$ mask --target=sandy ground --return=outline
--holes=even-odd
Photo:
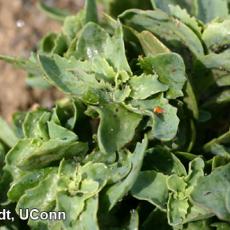
[[[60,24],[49,18],[36,8],[36,0],[0,0],[0,53],[9,55],[26,57],[29,56],[31,50],[35,48],[38,40],[49,31],[60,31]],[[38,103],[45,107],[49,107],[53,104],[54,100],[61,97],[62,94],[53,89],[46,91],[32,89],[25,84],[26,73],[0,61],[0,116],[2,116],[9,121],[10,121],[12,114],[16,111],[22,111],[30,108],[33,104]],[[74,12],[75,12],[82,7],[82,0],[49,0],[48,3],[59,7],[66,8]]]

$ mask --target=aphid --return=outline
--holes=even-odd
[[[181,24],[181,23],[177,18],[176,20],[176,27],[179,28]]]
[[[40,107],[38,103],[34,103],[31,108],[31,111],[35,111]]]
[[[153,111],[155,114],[160,115],[164,113],[166,111],[164,109],[158,106],[154,108]]]

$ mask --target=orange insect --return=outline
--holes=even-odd
[[[153,111],[155,114],[160,115],[164,113],[166,111],[164,109],[158,106],[154,108]]]

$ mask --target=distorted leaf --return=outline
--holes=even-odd
[[[179,46],[184,46],[188,47],[193,54],[198,57],[204,53],[203,48],[201,42],[194,32],[188,27],[184,23],[170,17],[165,13],[159,10],[149,11],[144,11],[135,9],[133,10],[128,10],[123,13],[119,16],[121,20],[124,24],[129,26],[140,32],[146,30],[151,32],[157,36],[175,49],[178,49]]]
[[[109,153],[112,153],[118,150],[122,147],[130,142],[134,136],[135,130],[141,120],[142,116],[129,111],[126,108],[119,104],[112,103],[110,104],[103,105],[99,107],[90,107],[99,113],[100,121],[98,131],[98,140],[101,151]]]
[[[151,99],[141,100],[132,101],[132,106],[139,109],[143,114],[151,116],[148,124],[151,128],[149,135],[150,138],[156,138],[163,141],[168,141],[175,137],[175,136],[177,132],[179,122],[179,118],[177,116],[177,109],[169,104],[167,99],[163,98],[162,95],[159,96]],[[154,113],[154,108],[158,108],[157,107],[161,108],[163,110],[162,114]]]
[[[133,76],[129,82],[132,90],[131,92],[131,96],[135,99],[145,99],[150,96],[151,96],[160,92],[166,91],[168,90],[168,86],[164,84],[163,84],[158,80],[158,76],[155,74],[151,75],[149,74],[147,75],[144,74],[140,76]]]
[[[142,59],[140,62],[141,66],[145,72],[149,74],[152,73],[156,73],[159,77],[159,81],[164,84],[169,88],[166,94],[168,99],[174,99],[178,97],[183,96],[182,89],[186,80],[185,72],[185,68],[183,60],[180,56],[174,53],[170,53],[168,54],[159,54],[154,56],[150,56]]]
[[[39,9],[45,13],[50,17],[54,19],[60,21],[62,21],[69,15],[71,14],[69,12],[65,10],[61,10],[58,8],[52,7],[47,5],[42,1],[41,0],[38,4]]]
[[[7,121],[4,121],[0,116],[0,139],[9,146],[12,147],[17,143],[18,139],[13,131],[6,122]]]
[[[168,197],[168,190],[166,182],[166,176],[161,173],[158,173],[154,171],[142,171],[144,172],[140,172],[138,176],[134,185],[131,190],[131,194],[136,198],[141,200],[145,200],[160,208],[165,210],[166,208]]]
[[[127,177],[120,181],[120,182],[108,187],[104,192],[103,195],[103,201],[104,205],[103,209],[107,210],[111,210],[115,205],[118,202],[127,194],[132,187],[135,182],[137,178],[141,168],[144,155],[147,145],[147,139],[145,136],[145,139],[141,142],[143,143],[137,143],[136,147],[134,151],[134,152],[130,158],[130,160],[132,164],[132,169],[128,175]]]
[[[229,201],[230,193],[230,164],[226,164],[225,166],[221,166],[215,169],[214,170],[210,175],[200,178],[197,184],[192,193],[192,200],[198,205],[208,209],[219,218],[223,220],[228,221],[230,220],[230,205]]]

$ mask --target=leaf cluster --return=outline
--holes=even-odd
[[[107,13],[100,17],[97,13],[95,0],[87,0],[83,10],[74,16],[40,3],[40,8],[53,18],[63,22],[62,32],[47,34],[40,42],[37,50],[29,59],[9,57],[1,55],[0,59],[24,69],[29,73],[28,82],[31,86],[47,88],[52,85],[64,92],[65,98],[57,102],[52,109],[39,108],[26,112],[18,112],[13,116],[11,128],[0,118],[0,179],[1,207],[13,210],[18,214],[20,209],[38,208],[43,211],[65,211],[67,220],[53,221],[38,221],[28,220],[27,225],[29,229],[60,230],[89,230],[104,229],[108,230],[159,229],[189,230],[202,229],[230,230],[230,133],[229,129],[230,75],[230,32],[229,1],[220,0],[210,1],[197,0],[133,1],[101,1]],[[18,218],[15,223],[0,222],[4,229],[25,229],[25,224]]]

